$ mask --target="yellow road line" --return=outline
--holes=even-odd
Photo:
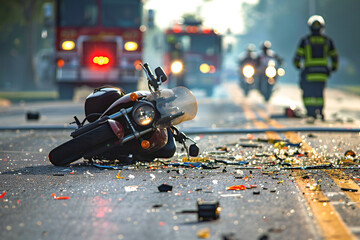
[[[303,195],[307,202],[316,221],[320,227],[324,238],[332,240],[355,239],[354,235],[350,231],[345,224],[340,216],[335,209],[329,202],[328,198],[320,191],[313,191],[306,187],[310,182],[298,176],[295,181],[304,195]],[[304,142],[300,136],[294,132],[284,132],[285,137],[291,142],[296,143],[302,143],[302,149],[309,153],[309,157],[316,157],[317,155],[313,150],[311,146]],[[258,114],[272,126],[279,128],[284,128],[284,126],[278,123],[274,120],[269,118],[261,109],[257,109]],[[307,172],[303,170],[297,171],[300,176]],[[261,128],[265,128],[266,124],[262,122]],[[257,125],[259,123],[253,122]]]
[[[336,170],[325,170],[325,171],[336,184],[341,188],[347,188],[357,190],[356,192],[344,191],[344,192],[349,199],[354,202],[360,202],[360,187],[352,180],[347,177],[344,177],[344,173],[342,171]],[[357,207],[360,208],[360,204],[357,204]]]
[[[343,221],[341,217],[330,203],[326,196],[320,191],[313,191],[306,187],[310,182],[311,186],[313,182],[298,178],[296,182],[303,193],[304,198],[306,199],[316,221],[319,225],[322,231],[323,236],[325,239],[336,240],[356,239],[352,234]],[[305,172],[304,170],[300,172]]]

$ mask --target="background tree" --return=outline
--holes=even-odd
[[[1,58],[0,62],[2,66],[6,66],[0,73],[0,84],[6,81],[10,82],[12,86],[18,87],[21,86],[24,88],[31,88],[35,87],[34,67],[34,55],[37,48],[37,44],[40,38],[40,28],[39,26],[42,20],[42,8],[44,3],[50,0],[0,0],[0,29],[1,33],[0,38],[0,43],[2,47],[0,49]],[[16,74],[16,70],[23,73],[21,75]]]

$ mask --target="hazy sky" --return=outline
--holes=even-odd
[[[255,3],[259,0],[211,0],[213,1],[195,0],[147,0],[145,3],[145,9],[155,9],[155,21],[158,26],[163,29],[171,26],[173,22],[179,19],[185,13],[195,13],[202,17],[205,26],[214,28],[223,34],[229,28],[235,33],[242,33],[244,29],[241,4],[245,2],[251,3]]]

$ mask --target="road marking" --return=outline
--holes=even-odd
[[[352,180],[347,178],[343,178],[344,174],[342,171],[336,170],[325,170],[325,171],[330,178],[341,188],[347,188],[356,190],[358,191],[349,192],[351,191],[344,191],[345,195],[354,202],[359,202],[360,200],[360,187]],[[360,208],[360,204],[356,204],[357,207]]]
[[[309,181],[299,178],[296,181],[306,200],[311,209],[311,210],[316,221],[319,225],[322,231],[322,233],[325,239],[356,239],[345,224],[340,216],[324,194],[320,191],[313,191],[306,187],[308,183],[312,185],[313,181]],[[302,170],[298,173],[305,171]]]
[[[307,187],[310,182],[312,185],[314,180],[309,181],[298,177],[295,181],[304,195],[303,195],[307,202],[316,221],[322,230],[322,234],[325,239],[337,240],[348,239],[355,239],[355,236],[350,231],[340,216],[335,209],[332,204],[329,203],[329,199],[320,191],[314,191]],[[309,158],[315,158],[317,162],[322,161],[318,156],[311,146],[304,142],[300,136],[294,132],[284,132],[285,137],[292,143],[302,143],[301,148],[309,154]],[[253,120],[254,126],[261,128],[266,128],[268,125],[257,120],[254,113],[249,113],[250,109],[247,105],[244,109],[245,115],[248,120]],[[271,119],[260,109],[256,109],[259,115],[273,127],[284,128],[284,126]],[[299,175],[303,175],[307,171],[301,170],[296,171]],[[274,137],[274,133],[265,132],[269,140],[269,136]]]

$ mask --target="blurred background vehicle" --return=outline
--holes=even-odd
[[[102,85],[111,84],[119,87],[125,91],[133,91],[137,89],[140,73],[137,69],[137,65],[141,62],[143,49],[142,47],[143,31],[141,30],[142,8],[142,2],[139,0],[132,1],[94,0],[87,1],[87,0],[72,1],[68,0],[57,0],[55,10],[55,39],[54,44],[56,63],[56,72],[55,76],[60,99],[72,99],[75,87],[83,85],[87,85],[97,87]]]
[[[166,30],[165,34],[166,42],[166,50],[164,56],[164,65],[165,69],[170,76],[169,79],[169,84],[177,86],[182,85],[191,89],[198,88],[206,91],[206,95],[211,96],[213,92],[214,86],[220,83],[220,76],[222,61],[222,36],[213,29],[204,27],[201,21],[185,18],[183,23],[174,24],[172,28]]]

